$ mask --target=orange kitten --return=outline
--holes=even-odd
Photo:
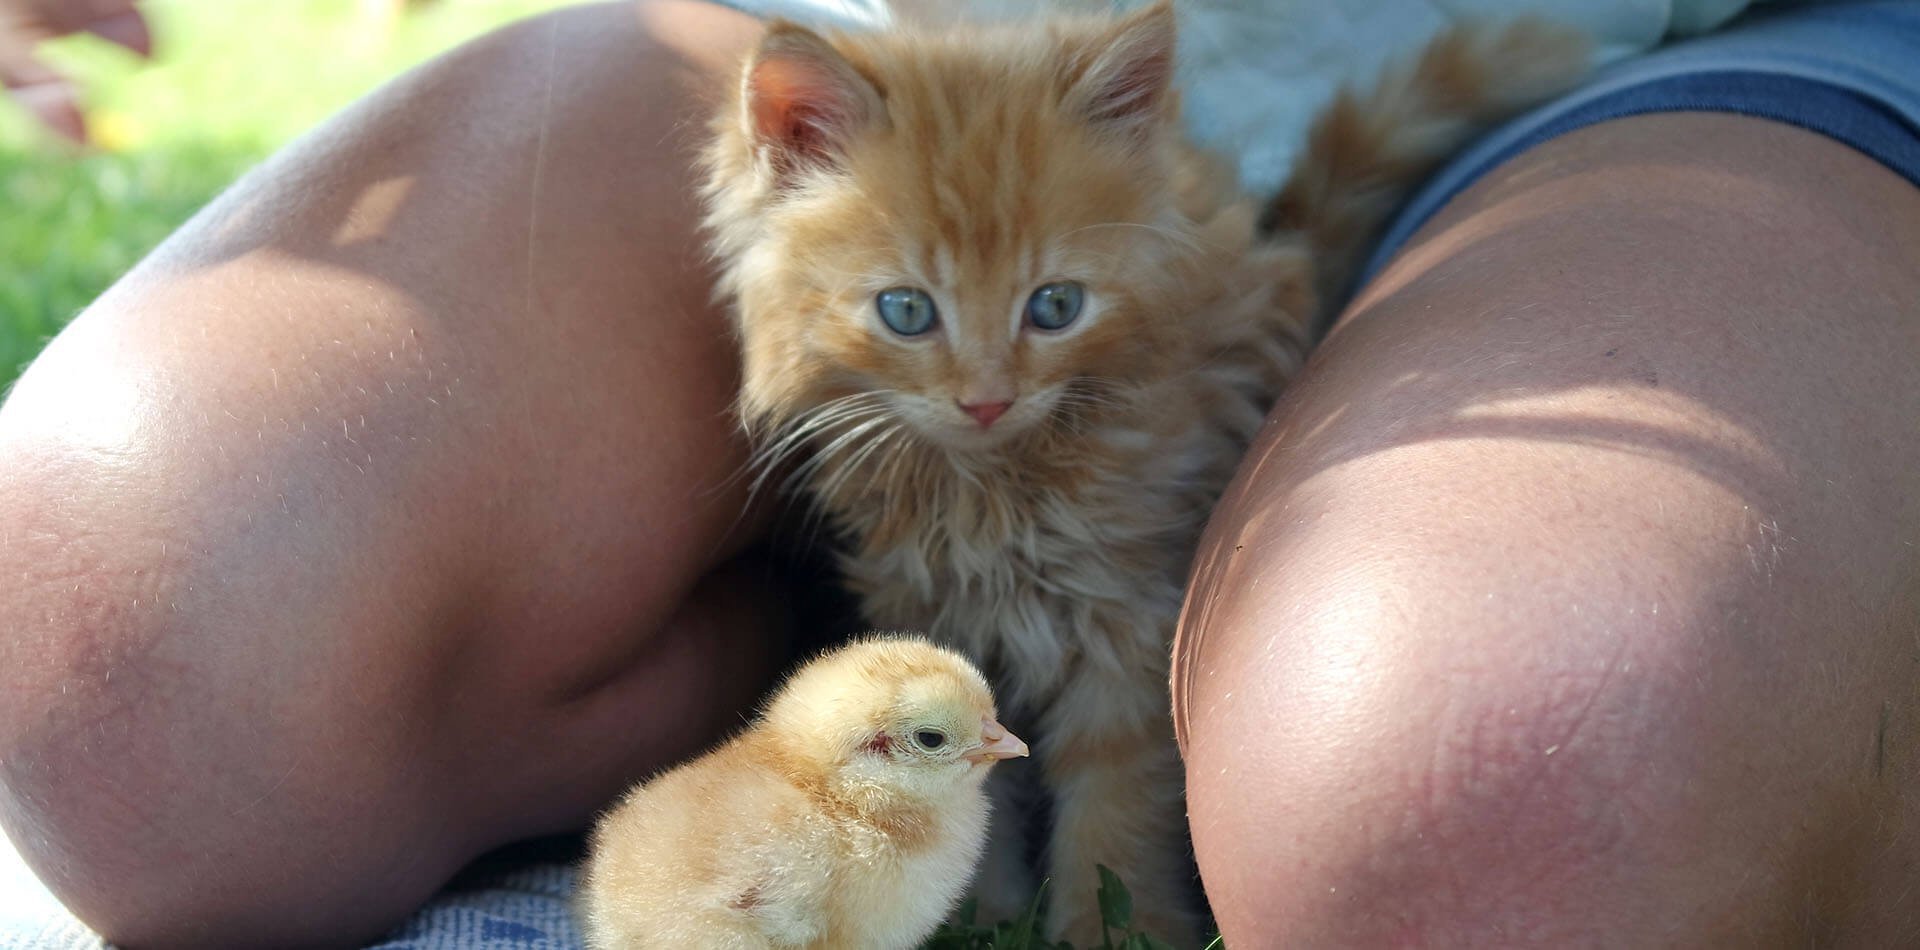
[[[1458,144],[1466,123],[1432,134],[1441,115],[1489,119],[1493,82],[1470,89],[1461,69],[1416,68],[1366,99],[1345,99],[1324,117],[1299,180],[1270,218],[1291,230],[1266,236],[1227,172],[1186,145],[1177,122],[1172,8],[1163,3],[1123,18],[1063,18],[1008,26],[964,25],[829,37],[777,22],[751,57],[707,153],[709,220],[744,352],[740,413],[769,465],[807,451],[799,471],[815,501],[849,541],[842,567],[874,626],[925,630],[991,668],[1012,727],[1031,736],[1055,818],[1047,845],[1051,930],[1083,945],[1098,938],[1096,863],[1122,871],[1143,927],[1182,946],[1197,945],[1200,921],[1186,849],[1182,775],[1168,714],[1168,647],[1198,531],[1278,389],[1304,356],[1318,279],[1347,265],[1313,266],[1309,237],[1332,240],[1344,260],[1392,206],[1379,198]],[[1002,810],[982,886],[983,913],[1009,912],[1033,893],[1015,823]],[[1564,37],[1539,30],[1540,48],[1469,43],[1507,56],[1471,76],[1502,76],[1518,64],[1557,59],[1562,82],[1579,70]],[[1419,134],[1403,141],[1391,127],[1402,122]]]

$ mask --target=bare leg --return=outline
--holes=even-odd
[[[617,788],[726,729],[779,662],[776,609],[763,572],[740,566],[712,574],[758,536],[734,475],[744,458],[726,416],[734,362],[699,259],[685,157],[701,102],[689,89],[722,87],[715,71],[757,33],[752,20],[714,7],[655,0],[569,10],[506,30],[400,80],[287,151],[193,222],[58,338],[0,412],[0,823],[63,900],[112,939],[140,946],[335,943],[377,934],[476,852],[515,838],[580,826]]]
[[[1841,144],[1784,126],[1736,116],[1677,114],[1614,121],[1536,148],[1463,195],[1366,292],[1284,403],[1212,526],[1186,610],[1177,672],[1194,836],[1204,880],[1230,946],[1459,945],[1503,946],[1912,945],[1920,938],[1915,863],[1920,587],[1920,191]]]

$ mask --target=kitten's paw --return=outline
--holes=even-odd
[[[1146,933],[1180,950],[1203,947],[1203,933],[1195,915],[1182,908],[1161,909],[1147,908],[1136,908],[1132,929],[1136,933]]]
[[[1050,888],[1047,932],[1054,940],[1064,939],[1081,948],[1106,946],[1109,939],[1117,947],[1129,933],[1149,935],[1179,950],[1193,950],[1202,946],[1201,913],[1182,897],[1180,889],[1157,888],[1142,878],[1115,910],[1121,919],[1104,921],[1108,924],[1103,935],[1103,913],[1098,892],[1098,880],[1070,881],[1057,891]]]
[[[971,888],[971,895],[977,902],[977,920],[989,923],[1017,919],[1027,911],[1034,901],[1041,878],[1028,860],[1029,848],[1027,829],[1031,809],[1027,805],[1030,795],[1018,776],[997,768],[988,780],[988,790],[993,802],[993,812],[985,850]]]
[[[977,902],[977,920],[990,923],[1016,919],[1026,913],[1034,900],[1039,885],[1038,878],[1019,853],[990,847],[970,894]]]
[[[1098,948],[1104,945],[1101,924],[1097,908],[1088,902],[1078,901],[1071,902],[1072,906],[1063,906],[1057,896],[1050,907],[1046,932],[1051,939],[1067,941],[1077,948]]]
[[[1198,950],[1202,945],[1202,931],[1194,916],[1182,908],[1164,909],[1135,908],[1130,925],[1127,929],[1108,928],[1104,935],[1097,906],[1076,906],[1070,907],[1056,907],[1050,912],[1048,932],[1052,939],[1069,941],[1076,948],[1098,948],[1106,945],[1102,940],[1110,938],[1117,947],[1127,933],[1147,934],[1179,950]]]

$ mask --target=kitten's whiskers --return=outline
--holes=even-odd
[[[849,428],[815,450],[814,454],[794,470],[782,483],[782,492],[789,492],[806,483],[839,453],[855,444],[862,437],[876,428],[886,425],[891,419],[884,411],[863,416]]]
[[[893,440],[909,431],[908,425],[896,418],[885,418],[877,421],[884,424],[880,432],[860,445],[850,458],[836,464],[812,490],[817,500],[810,515],[811,527],[809,547],[816,541],[819,530],[827,520],[826,507],[822,500],[834,497],[847,488],[850,481],[859,474],[869,460],[878,457],[881,472],[885,470],[887,453],[896,456],[904,454],[905,444],[893,444]],[[894,494],[883,491],[878,493],[882,505],[891,505]],[[861,426],[858,434],[863,435],[873,427],[871,423]],[[821,467],[817,466],[812,470],[816,475]]]
[[[886,413],[887,407],[880,393],[864,392],[834,399],[799,416],[775,430],[774,436],[754,449],[741,471],[758,470],[750,485],[746,508],[750,508],[773,475],[810,445],[817,436],[836,426],[861,423]],[[790,475],[781,484],[779,491],[784,494],[791,490],[795,479]]]

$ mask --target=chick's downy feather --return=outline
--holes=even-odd
[[[581,912],[594,947],[813,948],[910,948],[931,933],[969,882],[985,842],[989,806],[981,783],[993,761],[1027,753],[1026,745],[998,724],[992,695],[980,673],[960,655],[908,637],[876,637],[842,647],[807,664],[770,700],[758,722],[723,746],[636,788],[596,829],[582,889]]]

